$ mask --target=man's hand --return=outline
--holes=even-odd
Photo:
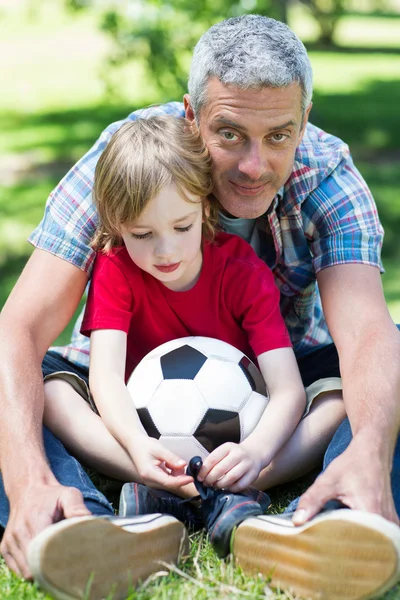
[[[224,488],[228,489],[232,492],[239,492],[243,490],[253,483],[259,476],[261,469],[261,459],[254,450],[244,442],[237,444],[228,442],[218,447],[205,459],[202,467],[199,472],[198,480],[203,482],[207,486],[212,486],[220,489]]]
[[[0,547],[0,551],[9,567],[18,575],[28,579],[32,577],[26,559],[28,545],[32,538],[51,524],[66,518],[84,516],[91,514],[84,504],[81,492],[75,488],[62,486],[56,481],[52,484],[37,484],[23,487],[18,495],[11,504],[10,516]]]
[[[298,507],[293,517],[293,522],[297,525],[301,525],[316,515],[329,500],[337,499],[350,508],[376,513],[398,524],[399,519],[394,506],[390,480],[389,465],[382,461],[375,447],[369,443],[360,435],[355,437],[345,451],[334,460],[307,491],[301,496]]]
[[[158,487],[174,489],[193,483],[193,478],[185,474],[186,462],[167,449],[157,440],[146,435],[136,436],[134,443],[128,450],[134,464],[139,474],[142,483],[151,487]]]

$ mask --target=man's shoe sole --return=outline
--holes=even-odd
[[[319,515],[304,526],[294,527],[290,521],[279,517],[263,516],[246,520],[235,531],[233,543],[233,554],[243,571],[249,573],[260,573],[269,578],[272,587],[288,590],[302,598],[326,600],[355,600],[373,598],[382,594],[396,584],[400,575],[399,563],[400,551],[400,527],[377,515],[355,510],[342,509]]]
[[[110,517],[112,518],[91,517],[71,518],[48,527],[32,540],[28,549],[28,562],[33,576],[40,586],[59,600],[99,600],[112,594],[113,600],[124,599],[139,581],[143,581],[151,574],[163,569],[159,562],[176,563],[182,554],[188,554],[188,537],[184,525],[171,516],[156,514],[129,518]]]

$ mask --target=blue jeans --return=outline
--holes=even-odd
[[[345,418],[337,430],[328,447],[325,453],[323,464],[323,472],[328,466],[328,465],[346,449],[350,443],[352,438],[352,434],[350,424],[348,418]],[[400,440],[399,438],[394,453],[391,477],[392,492],[397,513],[400,515]],[[296,509],[300,498],[297,498],[290,503],[285,512],[291,512]],[[367,463],[364,468],[368,469]]]
[[[110,515],[114,514],[112,506],[106,498],[94,485],[78,461],[72,456],[68,452],[63,445],[45,426],[43,430],[44,447],[51,469],[59,483],[66,486],[74,487],[81,491],[86,507],[95,515]],[[61,370],[74,372],[85,379],[85,372],[76,368],[60,357],[52,353],[47,353],[42,366],[42,370],[44,375]],[[5,529],[9,516],[9,503],[4,489],[2,477],[0,475],[0,526]]]
[[[298,364],[305,387],[315,381],[320,378],[340,376],[338,355],[334,344],[319,349],[299,359]],[[323,463],[323,471],[327,468],[329,464],[345,450],[351,442],[352,436],[351,428],[348,418],[345,419],[338,428],[329,445],[325,453]],[[400,439],[399,437],[394,453],[391,477],[392,490],[396,511],[400,517]],[[285,512],[293,512],[297,507],[299,498],[297,498],[290,503]],[[367,463],[364,468],[368,469]]]

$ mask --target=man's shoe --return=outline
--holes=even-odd
[[[173,516],[183,523],[192,530],[197,530],[203,527],[203,521],[201,515],[196,507],[188,501],[166,491],[157,489],[150,488],[142,484],[134,483],[127,483],[122,486],[119,505],[119,516],[126,517],[156,513],[168,514]]]
[[[160,570],[160,561],[175,563],[179,560],[180,555],[188,553],[188,538],[186,530],[182,523],[169,516],[156,514],[131,518],[107,517],[84,517],[70,518],[50,526],[36,536],[31,542],[28,548],[28,563],[33,576],[40,586],[58,600],[97,600],[111,596],[114,600],[121,600],[126,598],[135,584],[146,579],[149,575]]]
[[[271,502],[267,495],[252,488],[242,493],[232,493],[228,491],[205,486],[197,480],[197,475],[202,465],[202,458],[195,457],[190,460],[187,470],[187,474],[192,476],[197,490],[201,499],[201,506],[204,524],[208,532],[210,540],[219,556],[224,557],[228,555],[230,551],[231,536],[234,529],[243,521],[252,516],[261,515]],[[254,497],[260,499],[255,501]]]
[[[322,513],[303,526],[294,527],[290,516],[263,516],[246,520],[235,531],[232,550],[234,557],[246,573],[261,573],[270,579],[270,586],[288,590],[294,595],[310,599],[339,600],[354,600],[378,597],[396,584],[400,577],[400,527],[378,515],[350,509],[341,509]]]

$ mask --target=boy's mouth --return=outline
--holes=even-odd
[[[156,269],[164,273],[169,273],[174,271],[179,267],[181,263],[179,262],[177,263],[176,263],[165,265],[155,265]]]

